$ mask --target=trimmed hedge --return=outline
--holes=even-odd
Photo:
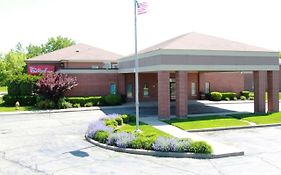
[[[222,98],[222,93],[218,92],[211,92],[210,95],[210,99],[214,101],[220,101]]]
[[[30,96],[33,94],[35,86],[36,81],[37,82],[40,77],[40,76],[22,75],[18,76],[16,76],[11,80],[9,80],[8,85],[8,94],[11,96]]]
[[[65,100],[70,103],[75,104],[80,104],[81,106],[85,106],[85,104],[93,103],[91,104],[94,106],[98,106],[105,105],[105,102],[103,97],[101,96],[92,96],[88,97],[66,97],[66,99]]]
[[[247,100],[250,96],[250,91],[242,91],[241,94],[241,96],[245,96]]]
[[[18,101],[20,104],[20,106],[32,106],[36,104],[36,96],[18,96],[4,95],[3,97],[4,105],[9,106],[15,106],[15,103]]]
[[[108,95],[104,97],[106,104],[111,106],[116,105],[120,105],[122,103],[122,99],[121,95],[115,94],[110,94],[112,95]]]
[[[226,98],[230,99],[231,100],[235,99],[233,98],[238,96],[237,95],[235,92],[223,92],[221,93],[222,95],[222,100],[226,100]]]

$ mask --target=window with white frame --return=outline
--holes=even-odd
[[[147,85],[148,84],[144,84],[143,91],[143,96],[145,97],[149,96],[149,89]]]
[[[205,82],[205,86],[204,90],[205,94],[211,93],[210,92],[210,83],[209,82]]]
[[[191,84],[191,94],[192,96],[196,96],[196,84],[197,83],[193,82]]]

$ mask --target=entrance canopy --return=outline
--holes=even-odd
[[[266,49],[219,38],[196,33],[188,33],[148,48],[140,52],[138,57],[139,61],[139,72],[164,71],[260,71],[279,70],[278,52],[274,52]],[[134,72],[134,55],[117,60],[119,62],[119,73],[127,73]]]

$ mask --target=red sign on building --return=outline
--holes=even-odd
[[[28,74],[35,75],[44,74],[48,72],[54,72],[55,70],[55,66],[51,65],[28,65]]]

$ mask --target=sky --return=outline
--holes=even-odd
[[[59,35],[73,39],[78,43],[84,43],[123,55],[127,55],[134,52],[134,0],[0,0],[0,53],[5,53],[14,47],[19,41],[24,47],[30,44],[41,44],[46,42],[48,38],[55,37]],[[197,32],[205,34],[224,38],[266,48],[272,50],[277,51],[281,50],[281,0],[146,0],[149,6],[149,10],[146,14],[138,16],[138,49],[141,50],[158,43],[189,32]]]

